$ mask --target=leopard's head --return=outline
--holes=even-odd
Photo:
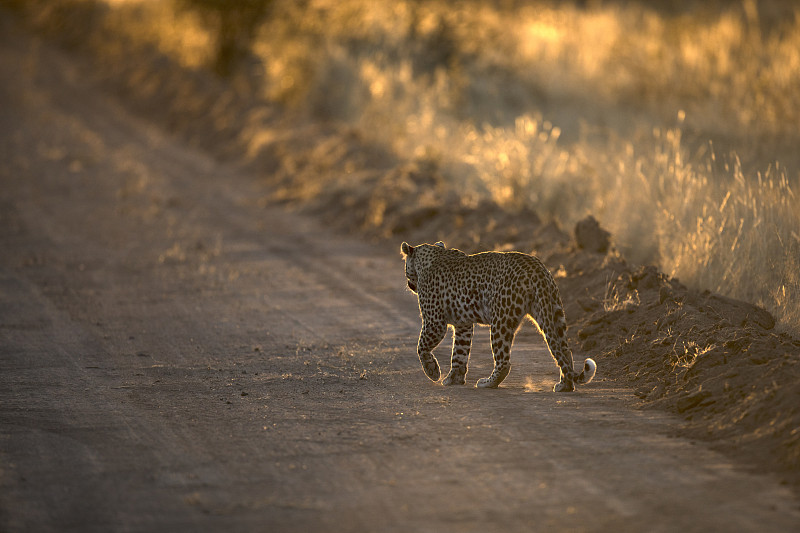
[[[416,294],[418,285],[418,274],[430,265],[432,259],[431,254],[445,248],[444,242],[439,241],[435,245],[425,244],[419,245],[415,247],[403,242],[401,246],[401,252],[405,261],[405,273],[407,280],[407,285],[410,290]]]

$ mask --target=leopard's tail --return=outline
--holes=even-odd
[[[582,372],[576,377],[575,381],[580,384],[585,384],[591,382],[594,377],[596,372],[597,366],[594,360],[590,358],[587,358],[584,363],[584,368]]]

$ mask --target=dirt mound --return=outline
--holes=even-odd
[[[593,216],[590,215],[577,223],[574,231],[576,244],[579,249],[583,249],[592,252],[603,253],[607,252],[610,244],[609,238],[611,233],[601,228],[598,222]]]
[[[564,298],[576,360],[591,355],[598,362],[598,377],[630,384],[647,406],[669,410],[686,419],[686,433],[709,441],[759,468],[780,472],[787,482],[800,485],[800,344],[787,335],[773,332],[774,318],[757,306],[688,288],[650,266],[631,266],[610,247],[609,234],[591,217],[577,224],[574,239],[553,222],[543,222],[531,209],[511,210],[488,200],[465,198],[442,175],[434,158],[400,162],[380,147],[372,144],[363,132],[334,125],[284,120],[281,111],[201,71],[186,72],[153,49],[105,45],[114,36],[104,33],[95,13],[94,26],[86,28],[86,20],[63,19],[56,30],[40,19],[40,30],[73,35],[71,24],[82,24],[79,46],[93,66],[86,70],[120,94],[142,115],[221,158],[248,161],[252,169],[260,171],[272,192],[264,201],[285,203],[313,212],[336,227],[381,239],[415,242],[444,241],[467,252],[514,249],[538,254],[555,274]]]
[[[549,261],[558,261],[562,276],[559,281],[571,324],[570,334],[577,359],[591,355],[597,359],[601,375],[628,382],[648,407],[665,409],[685,417],[687,434],[712,441],[715,446],[745,458],[750,464],[780,472],[784,480],[797,486],[800,481],[800,388],[800,342],[787,335],[774,332],[775,318],[759,307],[705,291],[690,289],[651,266],[629,266],[620,258],[565,248],[551,255]]]

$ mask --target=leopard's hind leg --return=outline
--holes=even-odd
[[[560,370],[560,381],[554,387],[554,392],[566,392],[575,391],[575,383],[587,383],[591,381],[596,371],[596,364],[592,359],[586,358],[583,372],[577,373],[574,369],[573,355],[567,343],[566,330],[567,324],[560,298],[556,289],[555,294],[557,301],[553,302],[545,300],[538,294],[531,308],[530,316],[536,323],[543,335],[549,350]]]
[[[560,370],[560,381],[554,387],[554,392],[569,392],[575,389],[576,374],[574,370],[574,360],[566,338],[566,320],[561,304],[554,306],[552,317],[552,321],[547,322],[547,330],[543,329],[548,347]]]

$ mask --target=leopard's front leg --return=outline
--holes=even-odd
[[[451,368],[448,374],[442,382],[444,386],[453,385],[461,385],[465,384],[465,376],[467,372],[473,334],[473,324],[467,326],[457,326],[454,333],[451,360]]]
[[[432,381],[437,382],[440,377],[440,368],[438,362],[432,352],[440,343],[444,337],[447,329],[447,324],[424,320],[420,334],[417,349],[419,358],[425,373]]]

